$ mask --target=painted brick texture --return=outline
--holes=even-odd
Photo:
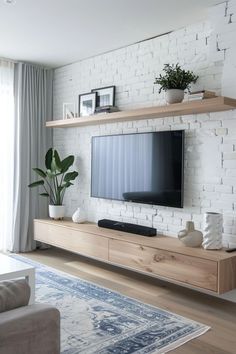
[[[225,112],[155,119],[146,119],[139,121],[54,130],[54,145],[62,155],[73,153],[76,157],[76,165],[79,171],[79,179],[66,195],[65,200],[67,215],[71,215],[78,206],[83,206],[90,221],[96,221],[101,218],[108,218],[156,227],[159,233],[175,236],[180,229],[184,228],[186,220],[193,220],[197,228],[202,229],[203,212],[208,211],[218,211],[224,214],[224,245],[236,246],[236,110]],[[236,14],[236,1],[232,0],[210,9],[208,21],[195,24],[166,35],[56,69],[54,79],[54,119],[61,119],[63,102],[78,102],[78,93],[89,92],[92,88],[113,85],[117,86],[116,102],[120,109],[127,109],[146,106],[165,104],[164,94],[158,95],[158,89],[153,83],[155,76],[159,74],[165,63],[178,63],[199,74],[199,80],[194,89],[209,89],[236,98],[235,40],[236,28],[235,22]],[[168,130],[178,129],[186,129],[185,150],[185,160],[184,209],[178,209],[91,198],[90,191],[91,137],[97,135]]]

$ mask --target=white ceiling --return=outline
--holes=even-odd
[[[167,32],[198,21],[206,17],[207,7],[220,2],[216,0],[13,0],[14,4],[6,4],[4,0],[0,0],[0,57],[32,62],[50,66],[57,67],[124,46]]]

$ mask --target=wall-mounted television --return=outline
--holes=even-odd
[[[91,196],[93,197],[165,206],[183,208],[183,176],[184,154],[184,131],[178,130],[176,131],[169,131],[102,136],[92,137],[91,166]]]

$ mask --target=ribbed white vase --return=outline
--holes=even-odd
[[[218,213],[210,212],[208,212],[204,214],[203,233],[203,241],[202,246],[206,249],[221,249],[222,247],[222,236],[223,218],[222,214]]]

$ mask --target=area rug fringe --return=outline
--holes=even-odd
[[[194,339],[195,339],[200,336],[204,334],[212,328],[208,326],[205,327],[207,328],[199,329],[196,333],[186,336],[185,337],[185,338],[180,339],[176,341],[176,342],[166,346],[164,351],[160,350],[155,353],[156,354],[165,354],[181,346]]]

